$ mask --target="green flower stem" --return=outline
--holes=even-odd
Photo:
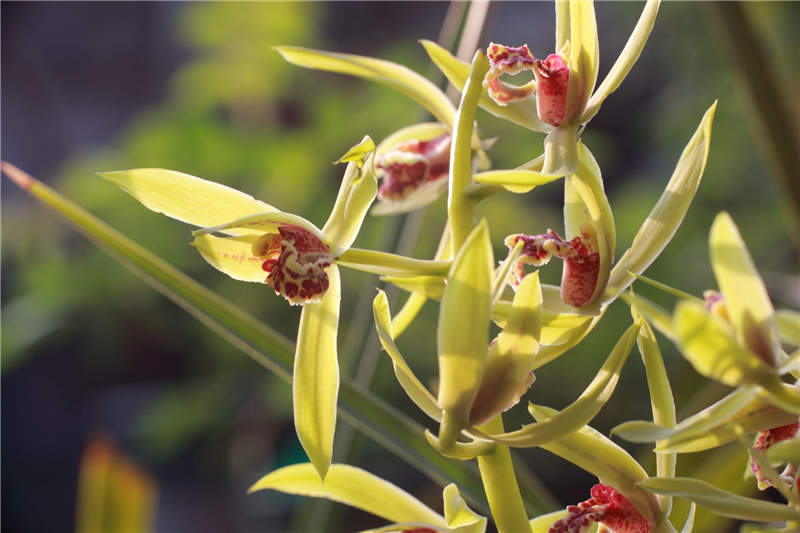
[[[483,52],[477,51],[473,59],[470,75],[465,86],[454,124],[454,135],[451,156],[451,167],[448,202],[448,216],[450,221],[452,249],[454,257],[476,224],[473,203],[464,197],[464,190],[472,184],[472,145],[473,125],[476,115],[478,103],[483,90],[482,82],[490,64]]]
[[[491,452],[478,457],[478,464],[492,515],[499,533],[519,533],[531,531],[524,505],[522,499],[508,447],[497,444]],[[505,433],[501,414],[478,429],[487,434],[498,434]]]
[[[340,255],[336,262],[345,267],[383,275],[415,277],[420,276],[446,276],[450,268],[452,261],[448,260],[437,261],[413,259],[400,255],[384,252],[351,248]]]

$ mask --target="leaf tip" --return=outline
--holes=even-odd
[[[37,180],[20,169],[6,161],[2,161],[0,164],[0,170],[19,187],[27,192]]]

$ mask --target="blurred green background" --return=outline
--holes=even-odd
[[[330,164],[367,133],[378,141],[399,128],[429,119],[414,103],[382,86],[285,64],[271,46],[296,45],[381,57],[429,74],[431,65],[417,39],[437,39],[449,5],[445,2],[97,3],[2,3],[2,157],[49,184],[163,258],[292,338],[300,315],[266,286],[235,282],[213,270],[190,246],[189,227],[149,211],[93,172],[142,167],[162,167],[225,183],[321,225],[331,208],[343,169]],[[361,512],[337,510],[328,521],[306,523],[297,515],[323,515],[319,507],[276,493],[244,494],[264,472],[306,459],[292,429],[290,388],[188,316],[4,180],[2,184],[2,528],[8,531],[62,531],[73,529],[79,459],[89,434],[103,430],[155,477],[160,487],[154,528],[159,531],[282,531],[302,528],[353,531],[382,524]],[[719,98],[708,166],[696,200],[676,237],[646,275],[697,295],[715,286],[708,259],[707,235],[715,213],[727,209],[739,226],[778,307],[800,307],[796,231],[780,208],[774,172],[734,51],[724,39],[714,6],[684,2],[665,2],[643,55],[622,87],[609,98],[582,138],[599,162],[617,223],[619,257],[653,206],[705,110]],[[800,3],[760,2],[741,5],[767,62],[746,76],[771,76],[796,137],[800,96]],[[629,309],[618,301],[584,343],[539,371],[527,399],[562,409],[584,389],[630,321]],[[504,194],[484,202],[478,210],[489,218],[498,257],[505,234],[561,230],[562,187],[553,183],[524,196]],[[555,14],[550,2],[492,4],[479,43],[527,44],[536,56],[552,53]],[[377,277],[345,270],[340,355],[344,372],[353,375],[377,357],[369,309]],[[399,243],[420,258],[432,257],[444,222],[443,198],[419,217],[369,218],[355,246],[392,251]],[[520,454],[562,507],[587,498],[593,477],[541,450],[525,450]],[[614,396],[592,425],[604,432],[625,420],[651,417],[642,364],[632,355]],[[541,155],[543,135],[519,129],[481,111],[477,119],[485,138],[500,137],[490,154],[496,168],[509,168]],[[441,505],[441,489],[367,439],[354,462],[412,492],[435,508]],[[660,339],[681,420],[726,392],[696,374],[664,338]],[[738,448],[680,457],[679,475],[700,469],[712,483],[746,494],[755,494],[754,483],[740,481],[746,462]],[[602,80],[624,45],[642,9],[640,2],[598,3]],[[437,304],[429,303],[398,345],[424,381],[434,378]],[[392,377],[387,357],[379,358],[373,390],[427,425]],[[698,531],[721,531],[733,525],[701,515]],[[638,283],[636,289],[671,309],[672,300]],[[530,421],[522,408],[510,411],[506,428]],[[541,270],[545,282],[559,283],[561,267],[555,264]],[[621,443],[654,469],[648,449]]]

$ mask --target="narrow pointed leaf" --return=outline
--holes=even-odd
[[[636,485],[637,482],[647,479],[647,472],[627,452],[589,426],[583,426],[581,429],[559,440],[542,445],[544,449],[595,475],[601,482],[612,487],[626,497],[649,522],[656,523],[661,515],[659,500],[652,494]],[[539,423],[556,415],[558,411],[541,406],[529,405],[529,410]]]
[[[386,295],[380,290],[373,303],[373,312],[377,330],[382,345],[391,358],[393,363],[395,373],[399,382],[408,395],[419,408],[434,420],[441,421],[442,415],[442,410],[437,403],[436,399],[422,384],[414,374],[400,353],[394,341],[390,312]]]
[[[349,161],[337,198],[328,220],[322,230],[325,240],[331,247],[333,255],[338,256],[350,247],[356,238],[369,208],[376,197],[378,188],[375,172],[373,165],[374,161],[375,148],[372,139],[366,136],[359,145],[352,148],[340,161]]]
[[[338,268],[333,265],[327,269],[330,285],[321,302],[317,304],[306,304],[301,315],[293,374],[293,401],[295,425],[300,442],[323,481],[331,461],[333,441],[336,422],[336,412],[339,382],[339,372],[336,345],[341,294]]]
[[[770,521],[781,521],[800,520],[800,512],[785,505],[743,497],[716,487],[700,480],[688,478],[673,478],[669,479],[652,478],[639,482],[637,485],[657,494],[670,495],[686,499],[717,514],[741,520]]]
[[[215,226],[253,214],[278,210],[244,193],[223,185],[178,172],[162,169],[135,169],[131,170],[98,173],[98,175],[116,184],[142,203],[145,207],[181,221],[201,227]],[[232,228],[226,232],[233,235],[254,233],[250,228]]]
[[[438,352],[440,383],[439,404],[445,412],[445,422],[451,421],[452,442],[443,442],[445,447],[453,442],[458,432],[468,426],[470,409],[478,392],[485,363],[488,341],[489,317],[494,260],[487,223],[484,219],[470,234],[454,260],[441,303],[438,332]]]
[[[355,269],[387,276],[404,277],[412,278],[423,276],[446,276],[450,269],[452,262],[448,260],[421,260],[384,252],[352,248],[342,253],[336,261],[343,266]]]
[[[480,107],[493,115],[538,132],[549,132],[553,127],[540,120],[537,112],[535,96],[520,102],[510,104],[506,106],[500,106],[493,101],[486,91],[483,91],[479,103]],[[461,92],[469,76],[470,65],[457,59],[448,51],[432,41],[422,40],[423,45],[432,61],[447,78],[452,85]]]
[[[285,382],[290,382],[295,348],[292,342],[271,328],[146,250],[58,193],[10,164],[3,162],[2,169],[14,182],[49,209],[61,215],[78,231],[151,286],[261,365],[273,372]],[[357,386],[345,375],[340,386],[338,415],[441,486],[456,481],[461,489],[482,510],[489,511],[478,470],[468,463],[450,461],[431,448],[423,437],[424,428],[379,397]],[[552,497],[533,486],[521,486],[529,509],[545,510]]]
[[[559,440],[573,433],[589,423],[602,408],[612,393],[618,381],[621,369],[636,340],[640,325],[635,323],[623,335],[594,379],[578,399],[565,409],[542,422],[526,426],[519,430],[499,435],[488,436],[491,440],[512,447],[529,447],[542,446],[547,443]]]
[[[361,56],[321,51],[297,47],[284,46],[275,48],[286,61],[301,67],[355,76],[387,86],[412,99],[432,114],[436,119],[449,128],[452,128],[456,109],[443,92],[425,77],[403,66],[388,61]]]
[[[779,336],[782,342],[788,345],[796,347],[800,347],[800,313],[795,310],[778,310],[776,313],[776,318]]]
[[[459,533],[483,533],[486,529],[487,519],[471,510],[467,503],[461,496],[455,484],[449,484],[443,491],[445,520],[447,526]]]
[[[342,464],[331,465],[328,475],[323,483],[310,463],[287,466],[277,470],[263,477],[249,489],[249,493],[270,489],[287,493],[328,499],[351,506],[393,522],[423,522],[444,528],[445,522],[443,517],[400,488],[376,476],[356,467]]]
[[[596,115],[605,99],[619,87],[638,59],[646,43],[655,21],[661,0],[648,0],[639,20],[623,50],[606,77],[589,100],[588,104],[580,119],[580,123],[587,123]]]
[[[628,273],[642,274],[657,257],[670,241],[680,225],[694,197],[705,169],[711,137],[711,130],[716,105],[716,101],[705,114],[698,128],[684,150],[665,191],[635,236],[630,248],[625,252],[612,270],[607,289],[603,299],[604,304],[612,301],[631,284],[634,278]]]
[[[195,238],[192,244],[201,254],[206,261],[215,268],[236,280],[264,283],[268,274],[262,268],[263,260],[253,255],[251,246],[260,237],[256,234],[222,238],[209,235],[205,235]]]
[[[741,347],[731,333],[730,328],[721,318],[708,312],[702,304],[690,301],[681,301],[676,308],[673,323],[673,327],[678,345],[683,355],[700,374],[730,386],[734,387],[747,383],[753,384],[770,381],[775,378],[775,371],[766,365],[753,353]]]

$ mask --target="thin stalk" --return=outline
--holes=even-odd
[[[352,248],[341,254],[337,261],[341,265],[354,269],[383,275],[416,277],[417,276],[446,276],[451,266],[451,260],[421,260],[411,258],[401,255],[384,252]]]
[[[512,462],[509,447],[496,444],[492,451],[484,455],[478,456],[478,464],[492,516],[499,533],[519,533],[531,531]],[[478,429],[488,434],[499,434],[504,432],[502,416],[498,415],[491,421]]]
[[[465,86],[455,120],[453,141],[451,151],[451,161],[448,203],[448,215],[451,231],[451,243],[454,256],[461,247],[476,223],[473,204],[463,197],[465,189],[472,184],[472,144],[473,126],[482,89],[482,82],[490,64],[482,51],[477,51],[473,59],[470,75]]]

